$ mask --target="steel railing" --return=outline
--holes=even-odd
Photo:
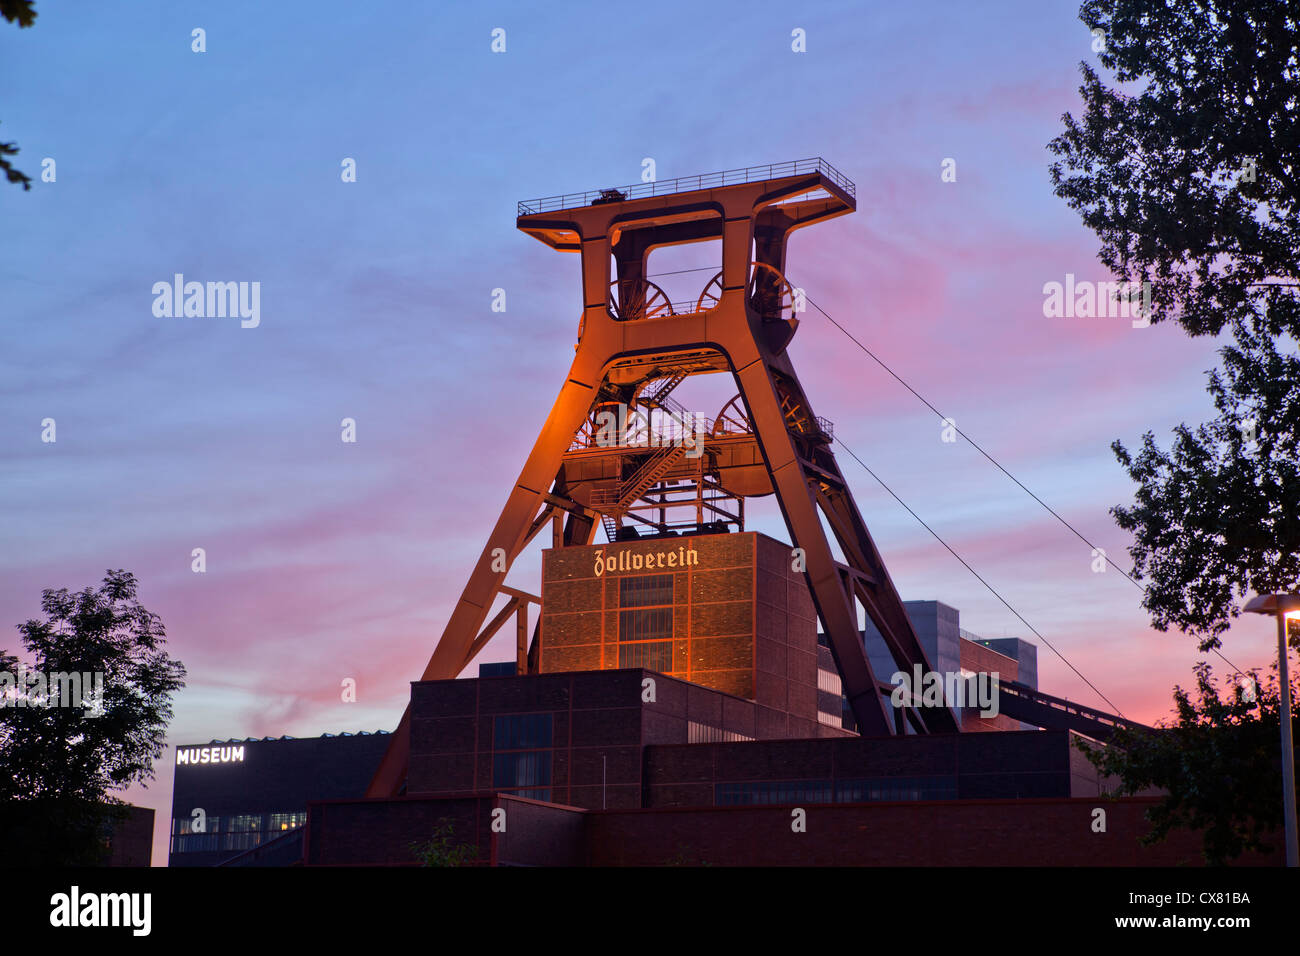
[[[666,195],[710,188],[771,180],[787,176],[820,173],[850,196],[856,198],[856,187],[852,181],[820,157],[762,165],[660,181],[641,183],[610,189],[602,189],[522,201],[517,204],[517,216],[584,207],[603,197],[608,201],[621,201],[613,198],[616,191],[623,200]]]
[[[702,413],[690,411],[674,399],[666,398],[662,401],[645,403],[647,409],[659,408],[676,416],[678,420],[665,423],[658,415],[650,418],[650,429],[635,429],[636,443],[626,440],[613,445],[603,444],[597,440],[594,423],[588,418],[569,447],[570,451],[597,448],[607,448],[614,452],[628,453],[649,448],[668,446],[684,442],[688,432],[693,435],[701,431],[711,439],[727,436],[750,434],[750,430],[730,419],[713,419]],[[687,428],[686,423],[694,424],[695,428]]]

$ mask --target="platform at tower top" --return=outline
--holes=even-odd
[[[517,205],[517,215],[521,217],[540,213],[580,208],[600,202],[625,201],[778,179],[786,177],[819,173],[849,196],[856,198],[856,185],[823,158],[817,157],[665,180],[638,183],[626,186],[520,201]]]

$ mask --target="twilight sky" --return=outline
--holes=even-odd
[[[662,178],[821,155],[857,183],[859,212],[801,232],[791,243],[789,278],[1127,570],[1126,538],[1107,513],[1133,493],[1108,444],[1212,416],[1203,371],[1216,363],[1215,342],[1119,319],[1044,318],[1044,282],[1104,278],[1094,237],[1051,191],[1046,144],[1078,106],[1079,60],[1095,59],[1075,2],[843,3],[607,4],[175,4],[140,0],[127,6],[39,4],[35,28],[0,27],[0,140],[16,140],[32,191],[0,184],[0,615],[7,628],[38,614],[42,588],[98,585],[106,568],[131,568],[190,675],[169,733],[170,742],[393,728],[570,365],[580,305],[577,263],[514,230],[516,200],[635,182],[649,157]],[[1191,638],[1151,630],[1136,589],[1116,572],[1092,573],[1090,551],[965,443],[943,444],[939,420],[815,312],[808,312],[790,350],[816,410],[854,450],[1130,718],[1161,719],[1198,656]],[[1032,635],[849,457],[839,459],[903,598],[941,600],[960,609],[962,626],[988,637]],[[195,280],[261,282],[260,325],[242,329],[238,318],[156,318],[152,285],[178,273]],[[1272,625],[1247,620],[1227,635],[1224,653],[1243,668],[1269,664]],[[155,862],[165,862],[173,756],[166,751],[154,785],[125,795],[158,811]],[[1054,654],[1039,647],[1039,686],[1053,694],[1105,706]],[[652,272],[711,265],[717,249],[698,248],[651,262]],[[772,501],[751,502],[751,529],[787,537]],[[709,272],[665,279],[672,299],[695,299]],[[537,591],[537,552],[516,563],[509,583]],[[698,406],[711,415],[735,389],[709,381]],[[511,627],[478,660],[512,657]],[[358,702],[339,700],[344,677],[358,681]],[[357,420],[356,444],[340,441],[342,418]],[[42,419],[57,420],[57,442],[41,442]],[[492,289],[506,289],[507,311],[490,311]],[[195,547],[206,549],[207,573],[190,571]],[[957,182],[941,182],[943,159],[956,159]],[[56,182],[39,181],[44,157],[55,159]],[[193,28],[206,30],[206,53],[191,52]],[[495,27],[506,30],[506,53],[490,50]],[[806,53],[791,51],[793,29],[806,30]],[[351,157],[358,181],[341,182],[341,161]]]

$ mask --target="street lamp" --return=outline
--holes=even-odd
[[[1300,618],[1300,595],[1258,595],[1247,603],[1244,610],[1248,612],[1276,615],[1278,629],[1281,718],[1284,813],[1287,867],[1300,867],[1300,850],[1297,845],[1297,817],[1293,737],[1292,732],[1292,708],[1288,672],[1287,620]]]

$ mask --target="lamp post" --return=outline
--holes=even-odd
[[[1282,750],[1282,758],[1286,859],[1288,868],[1300,866],[1300,850],[1297,845],[1297,819],[1294,748],[1292,729],[1292,706],[1288,673],[1287,619],[1300,619],[1300,595],[1258,595],[1249,601],[1243,610],[1248,612],[1275,615],[1278,628]]]

